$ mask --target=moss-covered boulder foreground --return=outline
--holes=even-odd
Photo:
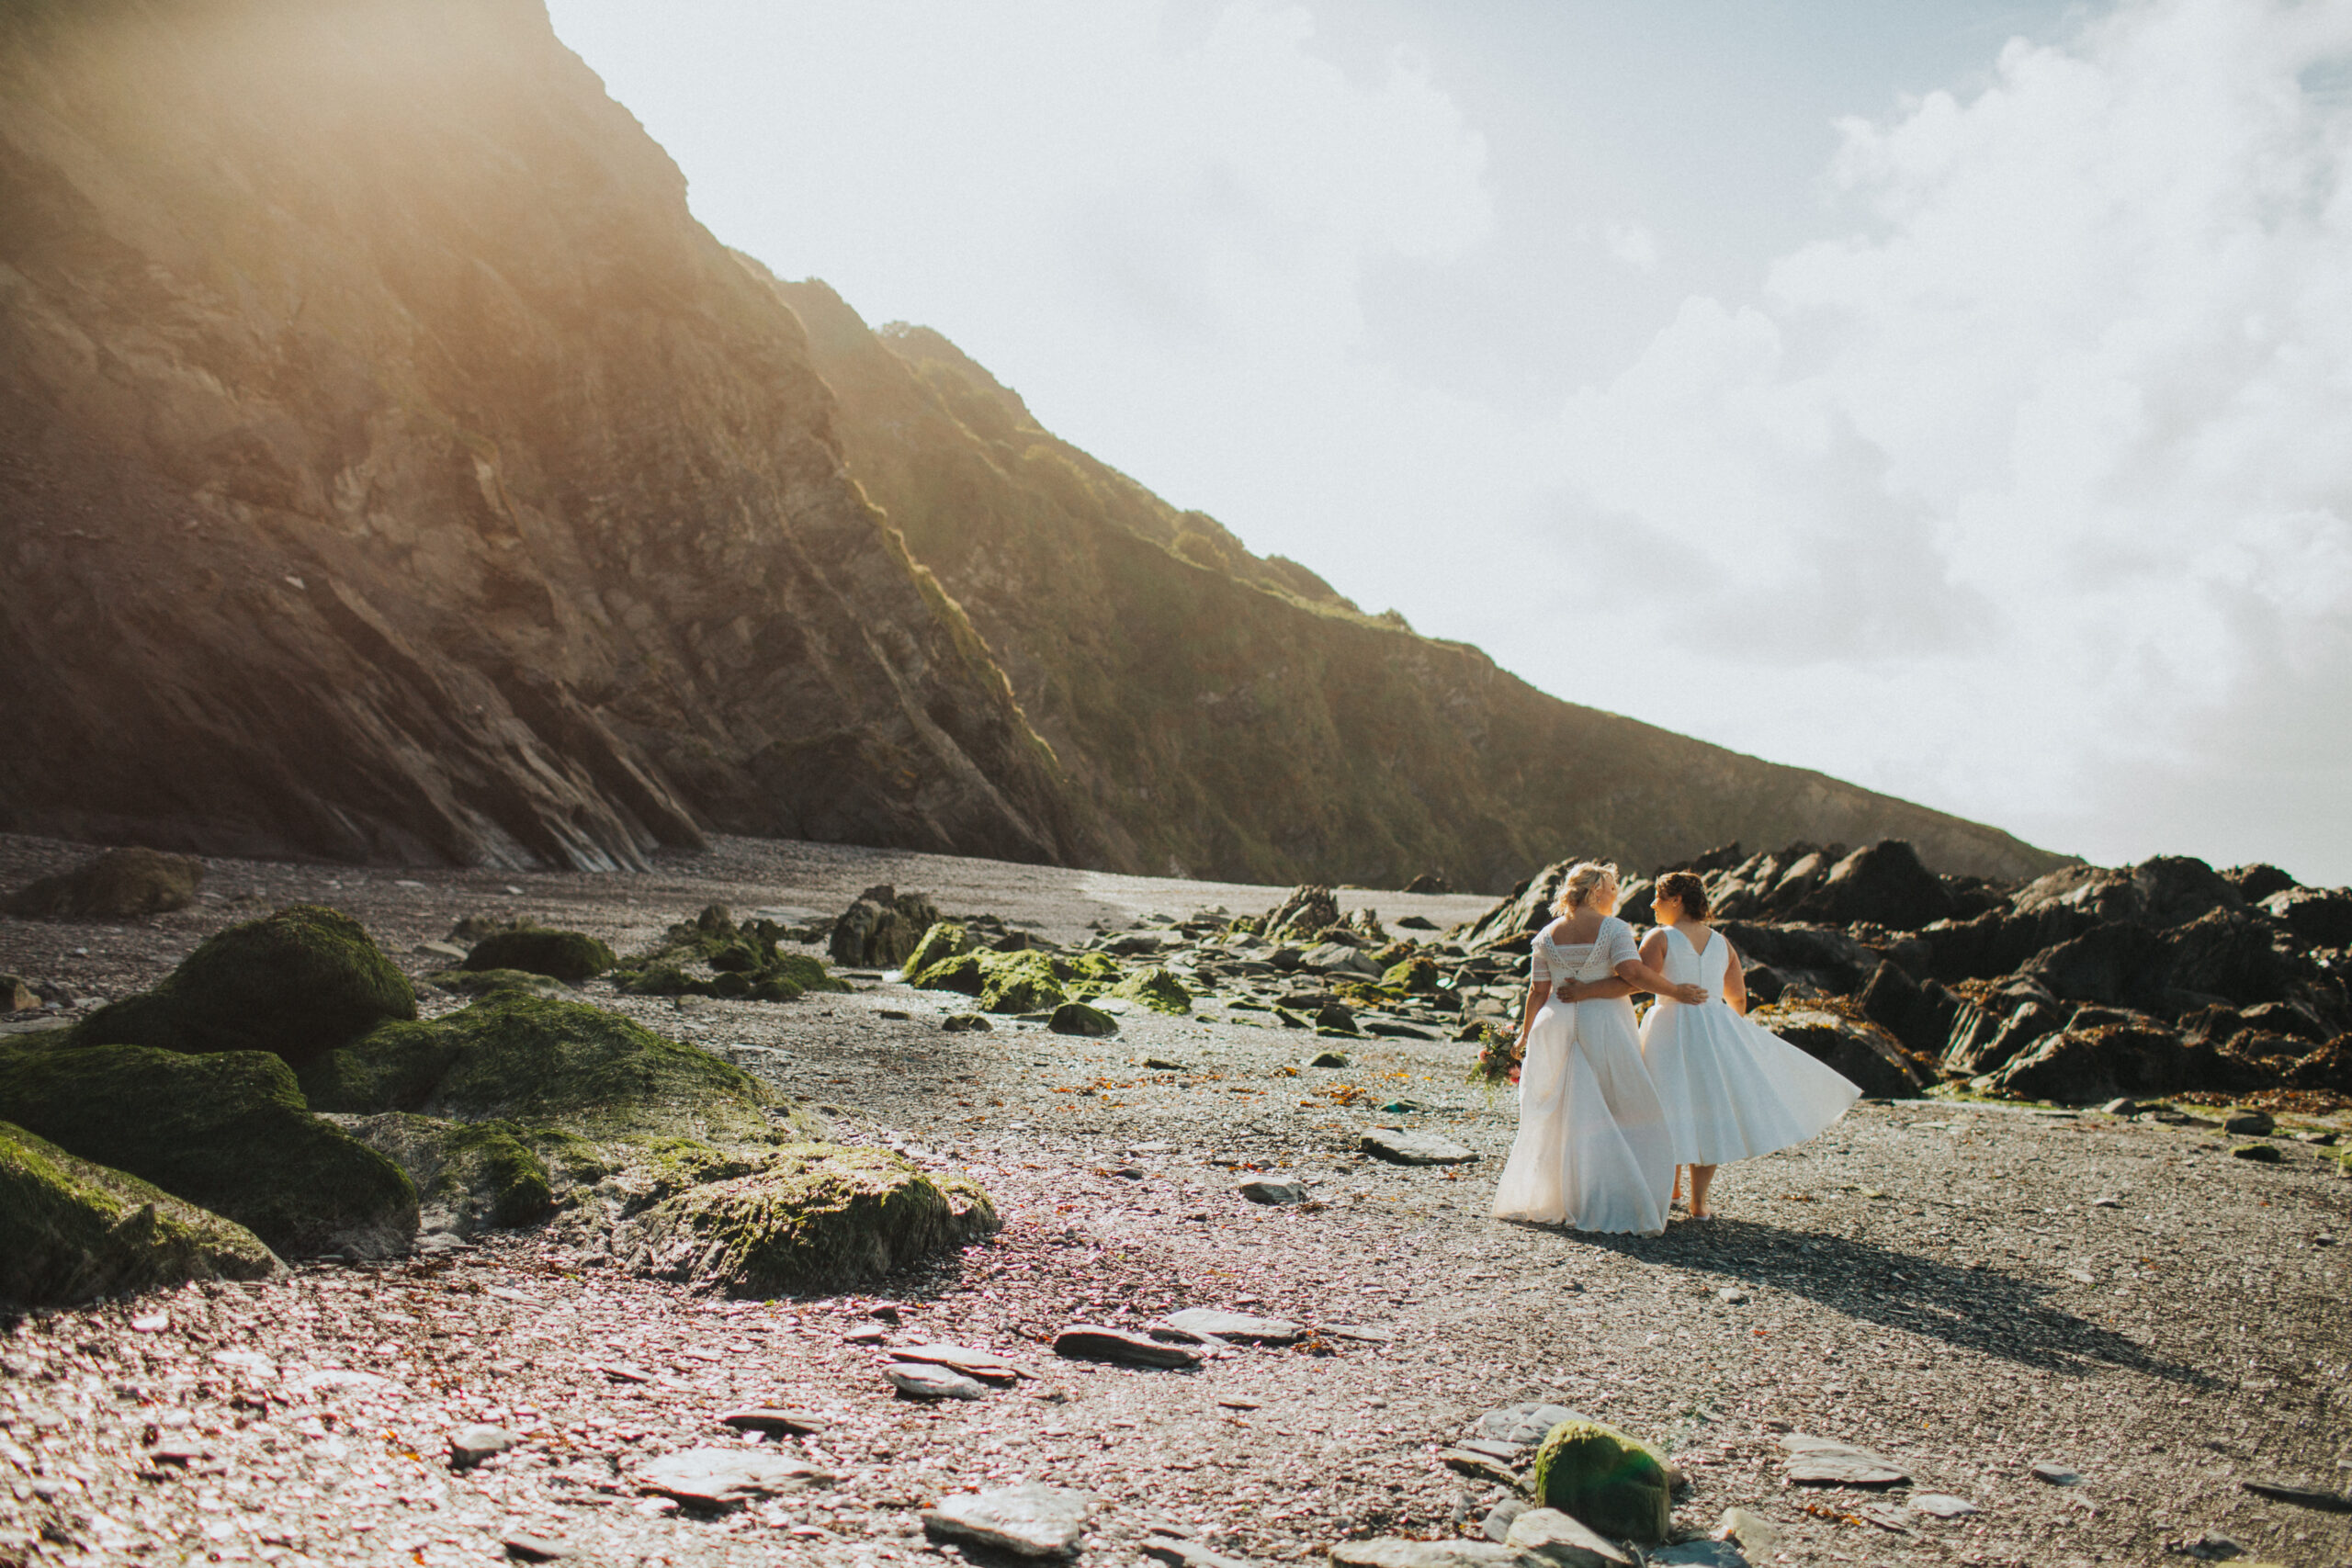
[[[1671,1487],[1662,1458],[1651,1448],[1611,1426],[1584,1419],[1570,1419],[1553,1427],[1541,1444],[1529,1474],[1528,1491],[1542,1505],[1566,1513],[1603,1535],[1653,1545],[1665,1540],[1671,1522]]]
[[[694,1188],[649,1209],[625,1226],[615,1248],[632,1270],[750,1298],[830,1292],[873,1282],[937,1249],[963,1245],[996,1230],[999,1220],[988,1195],[966,1178],[928,1173],[902,1156],[872,1147],[808,1145],[778,1150],[763,1170]]]
[[[75,1156],[16,1125],[0,1122],[0,1301],[28,1307],[70,1305],[109,1295],[214,1279],[257,1280],[280,1272],[282,1265],[265,1244],[249,1231],[127,1174]]]
[[[414,988],[357,921],[334,909],[295,905],[263,919],[228,928],[204,942],[155,988],[99,1009],[73,1031],[75,1044],[135,1045],[187,1054],[265,1051],[299,1066],[387,1021],[416,1018]]]
[[[422,1229],[463,1236],[483,1230],[529,1226],[548,1219],[555,1211],[554,1185],[548,1162],[531,1144],[532,1130],[503,1121],[469,1123],[396,1111],[343,1121],[346,1132],[399,1164],[418,1191]]]
[[[457,1121],[547,1122],[593,1139],[639,1134],[681,1136],[719,1143],[773,1143],[821,1137],[820,1122],[737,1067],[695,1046],[666,1039],[617,1014],[584,1004],[502,991],[438,1019],[390,1023],[305,1066],[300,1082],[312,1110],[356,1114],[405,1111]]]
[[[944,957],[919,970],[910,969],[909,982],[919,988],[955,991],[977,997],[983,1011],[1000,1014],[1047,1013],[1071,1000],[1082,1000],[1109,992],[1122,982],[1117,962],[1101,953],[1057,954],[1033,950],[1002,953],[978,949]]]
[[[611,949],[600,940],[581,932],[536,927],[524,927],[497,931],[484,937],[471,950],[462,967],[469,971],[511,970],[551,977],[572,985],[614,968],[616,960]]]
[[[263,1052],[220,1052],[193,1056],[133,1044],[0,1047],[0,1116],[83,1158],[134,1176],[247,1228],[281,1257],[336,1253],[373,1258],[406,1252],[419,1225],[415,1190],[395,1164],[309,1111],[287,1063]]]

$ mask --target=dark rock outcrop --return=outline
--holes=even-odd
[[[418,863],[628,866],[712,829],[1052,861],[1100,859],[1053,755],[1028,727],[980,637],[843,472],[831,395],[771,283],[693,221],[680,172],[554,35],[537,0],[189,0],[187,4],[9,6],[0,11],[0,268],[11,281],[0,333],[0,733],[38,742],[0,747],[0,828],[177,847]]]
[[[1794,919],[1845,924],[1866,921],[1894,931],[1915,931],[1952,913],[1952,899],[1935,874],[1926,869],[1911,843],[1892,839],[1857,850],[1836,863],[1816,886],[1795,901],[1788,912]]]
[[[17,916],[127,919],[184,908],[194,900],[206,874],[202,863],[192,857],[161,852],[140,847],[109,850],[92,861],[65,873],[37,879],[7,897],[6,911]]]
[[[887,885],[867,889],[833,922],[829,940],[831,955],[836,964],[854,968],[898,968],[909,961],[940,915],[929,896],[919,892],[899,893]]]

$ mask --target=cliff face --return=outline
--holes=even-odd
[[[1121,858],[1147,870],[1276,883],[1307,877],[1391,886],[1432,869],[1458,886],[1498,890],[1566,852],[1600,852],[1644,869],[1730,841],[1910,840],[1932,866],[1949,873],[2019,879],[2063,863],[2004,833],[1799,769],[1776,765],[1551,697],[1503,672],[1476,649],[1417,637],[1394,617],[1364,615],[1303,567],[1253,557],[1210,518],[1179,511],[1040,428],[1018,398],[933,332],[899,327],[874,333],[822,283],[779,285],[807,323],[817,366],[841,399],[837,427],[854,475],[971,615]]]
[[[690,219],[680,173],[552,33],[537,0],[28,0],[0,13],[0,827],[202,849],[402,861],[616,866],[710,828],[1065,862],[1103,852],[1068,807],[1068,786],[978,638],[846,478],[802,328],[769,287]]]

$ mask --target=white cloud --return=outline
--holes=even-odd
[[[1614,259],[1640,273],[1656,273],[1659,264],[1658,242],[1655,233],[1645,225],[1636,220],[1622,220],[1605,223],[1602,232],[1603,244]]]
[[[2307,876],[2352,874],[2352,104],[2309,85],[2338,79],[2352,51],[2352,5],[2166,0],[2125,6],[2063,47],[2008,46],[1981,94],[1929,96],[1886,124],[1846,122],[1833,187],[1865,210],[1861,228],[1784,256],[1751,305],[1690,299],[1636,364],[1566,411],[1556,446],[1577,536],[1636,541],[1671,577],[1634,591],[1651,606],[1679,599],[1712,633],[1678,716],[1642,674],[1620,682],[1642,715],[1777,755],[1801,725],[1813,764],[1957,807],[2105,859],[2181,848],[2222,860],[2270,855]]]

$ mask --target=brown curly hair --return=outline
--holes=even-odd
[[[1703,920],[1709,912],[1709,898],[1704,883],[1698,874],[1687,871],[1665,873],[1658,880],[1653,895],[1653,903],[1662,899],[1674,901],[1679,906],[1685,919]]]

